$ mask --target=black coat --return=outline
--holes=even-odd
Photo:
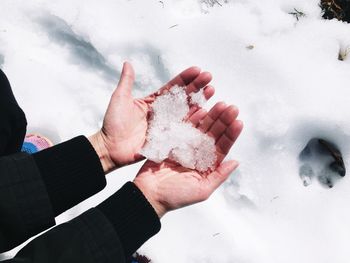
[[[0,69],[0,253],[5,252],[15,247],[55,225],[55,217],[103,189],[106,185],[106,181],[100,161],[93,147],[83,135],[63,143],[55,146],[33,155],[18,153],[26,131],[26,117],[18,105],[14,97],[9,83],[4,73]],[[18,252],[14,258],[2,262],[41,263],[74,263],[79,262],[90,263],[124,262],[147,240],[160,230],[160,221],[153,208],[137,187],[133,183],[129,182],[101,204],[66,223],[55,227],[34,239]]]
[[[43,263],[94,262],[125,262],[139,246],[160,230],[160,222],[155,212],[142,193],[134,184],[129,182],[113,195],[98,206],[89,210],[71,221],[60,225],[46,232],[28,243],[14,258],[3,262]],[[34,157],[27,154],[21,153],[14,155],[0,158],[0,251],[5,252],[54,225],[55,210],[47,190],[46,183],[43,179]],[[87,139],[79,137],[67,143],[78,144]],[[81,188],[75,190],[85,197],[86,193]],[[95,187],[94,191],[98,191],[100,187]]]

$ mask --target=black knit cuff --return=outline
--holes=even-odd
[[[114,226],[124,249],[124,253],[126,257],[130,256],[145,242],[154,235],[159,232],[161,225],[158,216],[152,206],[147,200],[141,191],[137,188],[135,184],[128,182],[117,192],[98,206],[97,208],[101,210]]]
[[[74,229],[78,230],[82,238],[79,242],[84,243],[77,247],[87,246],[90,253],[86,253],[89,259],[88,262],[103,263],[118,263],[125,262],[125,258],[122,246],[114,227],[106,216],[98,209],[92,208],[69,222],[68,225],[72,225]],[[77,257],[74,262],[82,262],[87,263],[86,258],[79,261]],[[72,250],[77,256],[79,249],[75,250]]]
[[[106,181],[101,163],[94,149],[86,137],[80,136],[71,140],[39,152],[33,155],[47,189],[48,194],[50,198],[55,215],[56,216],[95,194],[105,187]]]

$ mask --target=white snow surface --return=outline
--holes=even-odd
[[[310,139],[317,136],[327,139],[338,145],[348,167],[350,150],[350,95],[349,82],[350,60],[338,61],[339,50],[346,50],[350,45],[350,25],[335,20],[329,21],[321,19],[321,11],[316,0],[217,0],[222,5],[196,0],[131,1],[123,0],[46,0],[1,0],[0,35],[0,65],[8,75],[19,102],[27,114],[30,130],[41,132],[61,142],[80,134],[90,135],[100,127],[107,103],[118,80],[123,60],[129,60],[135,67],[137,81],[134,91],[135,96],[143,96],[157,89],[172,76],[189,66],[196,65],[212,73],[216,94],[209,104],[222,100],[240,107],[240,118],[245,122],[245,129],[228,157],[240,160],[240,167],[220,189],[206,202],[170,213],[163,218],[161,232],[146,243],[139,251],[152,258],[155,263],[201,262],[212,263],[296,263],[348,263],[350,256],[350,182],[348,174],[331,189],[327,189],[314,182],[305,188],[298,174],[299,168],[298,155]],[[118,170],[107,177],[108,185],[105,190],[59,217],[58,224],[99,203],[113,193],[128,180],[132,180],[141,164]],[[290,13],[296,8],[307,15],[298,20]]]
[[[204,172],[211,168],[214,168],[216,161],[216,154],[215,139],[195,128],[190,122],[186,122],[186,118],[190,112],[190,108],[187,95],[184,87],[180,87],[176,85],[163,95],[157,97],[152,104],[152,115],[149,121],[146,142],[140,153],[150,160],[159,163],[168,158],[180,164],[184,167]],[[196,101],[204,101],[200,97],[204,97],[203,92],[199,92],[188,95],[193,104]]]

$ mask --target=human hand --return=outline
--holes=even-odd
[[[149,111],[151,110],[151,105],[154,101],[156,97],[161,95],[175,85],[182,86],[186,86],[186,90],[187,94],[204,89],[204,94],[207,100],[214,95],[214,88],[208,85],[212,78],[211,74],[207,72],[201,72],[199,68],[195,67],[188,68],[177,76],[156,92],[142,99],[134,99],[131,92],[135,78],[135,74],[131,65],[125,61],[119,83],[111,98],[107,111],[105,115],[102,129],[92,136],[88,138],[99,155],[105,174],[117,168],[142,160],[143,158],[139,153],[145,141],[148,124],[147,120]],[[193,105],[189,112],[192,113],[198,109]]]
[[[208,113],[203,109],[199,109],[188,118],[194,126],[215,139],[216,144],[217,165],[215,170],[204,173],[189,169],[171,161],[166,160],[159,164],[151,161],[146,161],[134,181],[136,185],[143,193],[152,205],[160,218],[167,212],[176,209],[206,200],[228,177],[238,166],[238,162],[234,161],[230,161],[222,162],[238,137],[243,127],[243,123],[236,119],[238,115],[238,109],[234,106],[228,106],[221,102],[215,105]]]

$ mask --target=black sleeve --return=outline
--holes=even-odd
[[[103,212],[113,225],[116,232],[117,232],[123,246],[124,252],[127,257],[131,256],[141,245],[154,235],[159,232],[161,226],[159,218],[154,209],[143,194],[134,183],[128,182],[117,192],[102,203],[97,208],[102,212]]]
[[[34,154],[33,157],[40,173],[47,190],[53,209],[54,215],[56,216],[76,205],[103,189],[106,185],[106,181],[103,169],[101,163],[97,154],[87,138],[82,135],[71,140]]]
[[[0,70],[0,131],[0,156],[3,156],[13,154],[19,152],[23,143],[23,140],[25,135],[27,122],[26,121],[25,114],[19,106],[14,96],[9,82],[5,74]]]
[[[54,217],[59,214],[86,199],[104,188],[106,182],[99,159],[92,146],[85,137],[81,136],[59,145],[58,145],[34,155],[30,155],[22,153],[6,157],[0,158],[0,252],[4,252],[9,250],[20,244],[29,238],[47,229],[55,224]]]
[[[75,263],[79,262],[90,263],[125,263],[125,258],[123,251],[122,246],[116,232],[114,230],[112,225],[104,215],[97,209],[91,209],[76,218],[66,223],[60,225],[56,227],[36,238],[26,245],[14,258],[2,262],[15,263]]]
[[[32,236],[50,227],[55,224],[53,211],[48,197],[46,189],[39,172],[32,157],[26,154],[18,154],[12,156],[0,158],[0,248],[0,252],[4,252],[13,248]]]
[[[127,258],[141,245],[160,230],[160,222],[156,213],[153,208],[143,195],[141,191],[132,183],[127,183],[117,192],[96,208],[91,209],[78,217],[49,231],[33,240],[26,246],[12,259],[3,262],[14,263],[20,262],[23,263],[74,263],[78,262],[91,263],[124,263]]]

